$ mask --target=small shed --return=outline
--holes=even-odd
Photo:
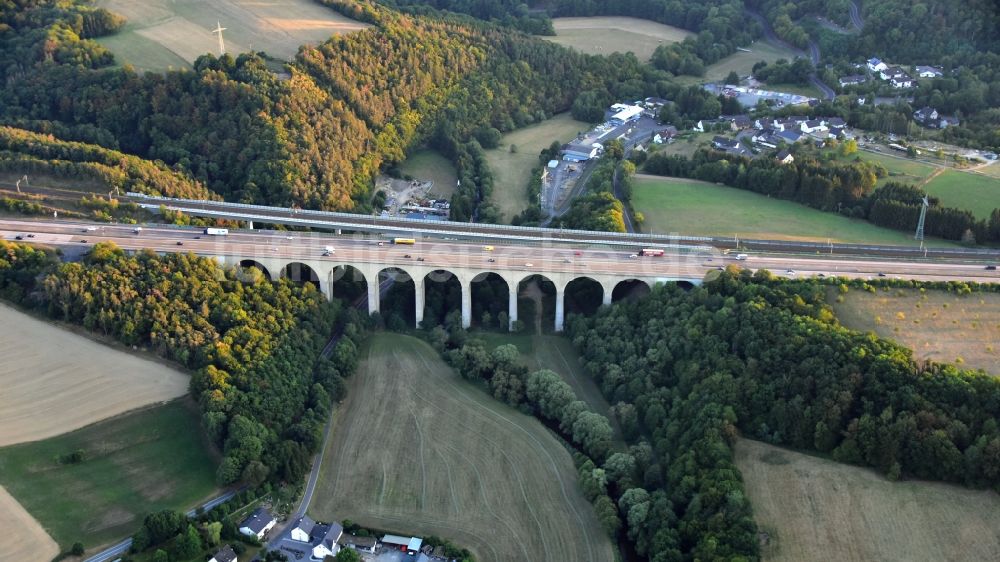
[[[553,169],[557,168],[559,164],[559,160],[550,160],[547,165],[548,168]]]
[[[412,555],[419,553],[422,543],[422,539],[418,537],[412,537],[409,541],[407,547],[407,552]]]

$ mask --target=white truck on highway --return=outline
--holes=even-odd
[[[228,229],[222,228],[204,228],[204,234],[206,235],[221,236],[225,236],[229,233]]]
[[[735,259],[737,260],[744,261],[748,259],[748,255],[743,253],[739,253],[741,254],[737,254]]]

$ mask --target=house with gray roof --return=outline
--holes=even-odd
[[[239,533],[248,536],[252,536],[260,540],[273,528],[276,523],[276,518],[265,508],[259,507],[239,525]]]

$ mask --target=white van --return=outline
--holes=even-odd
[[[748,255],[746,254],[740,253],[742,254],[737,254],[736,259],[742,261],[744,261],[748,259]]]

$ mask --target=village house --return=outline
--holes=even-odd
[[[850,75],[839,78],[839,83],[841,87],[844,87],[861,84],[867,81],[867,76],[863,75]]]
[[[787,149],[783,149],[776,154],[776,159],[779,163],[783,164],[789,164],[794,162],[794,157]]]
[[[277,521],[274,516],[264,508],[258,508],[242,522],[239,528],[239,532],[246,536],[253,536],[259,540],[263,540],[264,536],[273,528]]]
[[[337,523],[317,523],[307,516],[304,516],[294,523],[289,539],[282,540],[278,545],[278,549],[285,552],[292,559],[301,560],[307,552],[312,560],[323,560],[328,556],[334,556],[341,550],[338,542],[343,534],[343,527]]]
[[[867,64],[867,68],[872,72],[880,72],[887,69],[887,65],[882,61],[878,58],[872,58],[868,59]]]
[[[236,562],[237,559],[237,555],[233,549],[227,544],[225,547],[214,554],[213,557],[208,560],[208,562]]]
[[[921,66],[919,65],[915,67],[916,74],[921,78],[934,78],[943,76],[943,71],[937,67],[929,66]]]

